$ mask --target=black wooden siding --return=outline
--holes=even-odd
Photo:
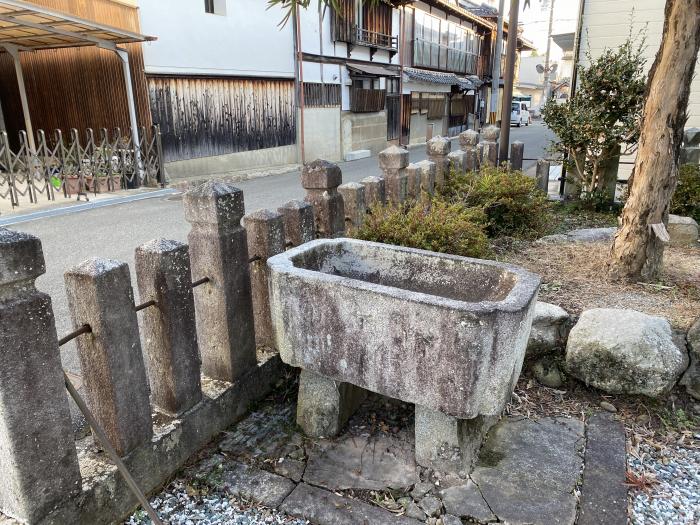
[[[282,146],[294,144],[296,139],[294,89],[294,80],[273,79],[204,78],[156,76],[148,79],[151,110],[153,122],[161,126],[162,142],[165,161],[185,160]]]

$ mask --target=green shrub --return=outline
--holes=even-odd
[[[680,167],[679,180],[674,194],[672,198],[670,211],[674,214],[691,217],[700,223],[700,165],[692,164],[685,164]]]
[[[484,215],[479,209],[466,209],[463,205],[450,203],[438,198],[431,199],[425,195],[419,200],[400,206],[376,206],[372,208],[362,227],[353,235],[360,239],[470,257],[482,258],[488,256],[490,251],[487,237],[484,231]]]
[[[453,203],[462,205],[468,208],[482,208],[487,218],[486,230],[489,236],[535,237],[544,233],[549,225],[551,216],[547,195],[536,187],[536,180],[518,171],[509,171],[504,168],[482,168],[479,173],[473,172],[465,174],[452,173],[443,191],[444,197]]]

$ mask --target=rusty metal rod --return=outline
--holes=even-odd
[[[91,326],[88,324],[84,324],[79,328],[68,334],[62,338],[58,342],[58,346],[62,346],[81,335],[92,332]]]
[[[65,371],[63,371],[65,385],[69,393],[83,414],[103,448],[113,461],[129,487],[151,519],[155,525],[163,525],[163,523],[142,492],[117,453],[109,441],[105,433],[71,382]]]
[[[154,306],[158,303],[154,300],[150,300],[148,301],[143,303],[135,306],[135,311],[138,312],[152,306]]]
[[[204,277],[200,279],[191,283],[191,287],[194,288],[206,283],[210,281],[211,280],[207,277]]]

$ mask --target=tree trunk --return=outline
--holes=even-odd
[[[668,223],[669,204],[677,182],[678,160],[683,136],[689,94],[700,44],[700,0],[667,0],[662,43],[650,72],[646,92],[640,140],[634,169],[630,181],[629,197],[622,214],[621,225],[613,243],[608,269],[610,278],[629,281],[656,280],[660,275],[663,258],[665,227],[651,226]]]

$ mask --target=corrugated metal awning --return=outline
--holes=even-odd
[[[95,46],[114,50],[118,44],[155,40],[155,38],[98,23],[85,19],[18,0],[0,0],[0,52],[7,47],[23,51],[28,51],[72,47]]]
[[[351,74],[367,76],[386,77],[395,77],[400,76],[397,67],[375,65],[351,63],[347,63],[346,65]]]

